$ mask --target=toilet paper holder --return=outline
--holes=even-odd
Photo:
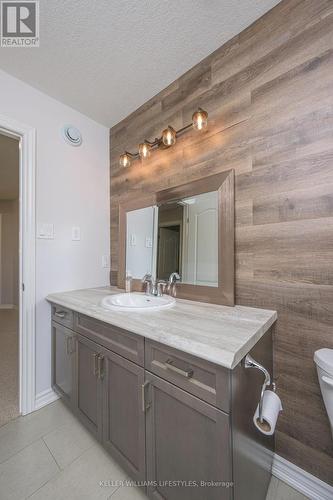
[[[263,422],[262,413],[263,403],[263,399],[266,388],[270,386],[271,384],[271,378],[270,374],[266,368],[258,362],[255,360],[248,354],[245,358],[244,361],[244,367],[247,368],[254,368],[259,370],[263,373],[265,377],[264,382],[262,386],[260,399],[259,404],[259,419],[261,423]],[[272,388],[275,393],[276,387],[274,381],[272,384]]]

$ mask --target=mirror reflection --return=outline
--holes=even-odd
[[[156,239],[154,236],[154,221],[157,211],[157,207],[152,206],[127,212],[126,217],[126,226],[127,230],[126,239],[126,275],[136,279],[141,279],[146,274],[150,274],[155,275],[156,259]]]
[[[167,280],[174,271],[180,275],[182,283],[196,285],[218,287],[218,192],[214,191],[160,205],[158,213],[157,271],[157,279]]]
[[[177,279],[179,274],[181,283],[195,285],[218,287],[218,192],[214,191],[197,195],[163,204],[158,207],[152,206],[127,212],[126,265],[126,274],[136,279],[142,279],[146,274],[151,275],[153,279],[169,281],[174,272]]]

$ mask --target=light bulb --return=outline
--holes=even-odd
[[[174,145],[176,142],[176,131],[170,126],[162,132],[162,141],[164,145],[169,147],[170,146]]]
[[[146,142],[139,144],[139,154],[141,159],[146,159],[150,156],[150,152],[151,146]]]
[[[199,131],[202,130],[207,127],[208,123],[208,113],[200,108],[195,112],[192,117],[193,128]]]
[[[126,153],[125,153],[121,155],[119,161],[121,167],[129,167],[131,163],[131,159],[129,155]]]

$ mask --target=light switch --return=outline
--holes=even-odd
[[[146,248],[152,248],[153,244],[152,243],[152,237],[148,236],[146,236],[145,243]]]
[[[53,224],[45,223],[38,223],[37,228],[37,238],[40,239],[54,239],[54,226]]]
[[[72,241],[80,241],[81,237],[81,234],[80,227],[76,226],[73,226],[72,229]]]
[[[130,237],[130,246],[136,246],[136,236],[135,234],[131,234]]]

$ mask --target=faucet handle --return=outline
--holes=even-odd
[[[143,277],[142,279],[142,283],[151,282],[152,280],[152,275],[150,273],[146,273]]]

